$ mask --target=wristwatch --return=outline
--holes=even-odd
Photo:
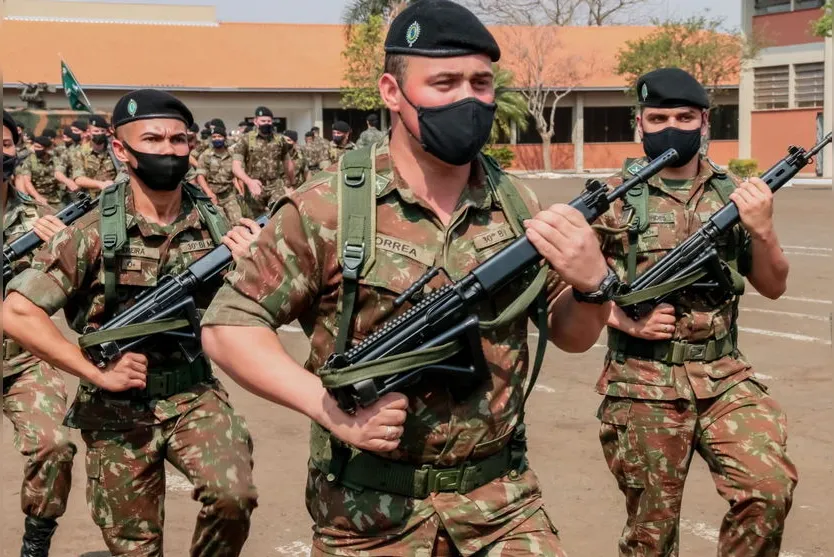
[[[573,289],[573,296],[577,301],[586,303],[601,304],[611,299],[615,287],[619,280],[615,272],[609,266],[608,272],[599,285],[596,291],[588,292],[583,292]]]

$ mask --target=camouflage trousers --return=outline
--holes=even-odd
[[[230,190],[220,194],[216,194],[218,201],[218,205],[231,227],[237,224],[242,216],[241,208],[238,199],[238,195],[236,190],[233,188]]]
[[[334,556],[364,557],[391,556],[428,557],[455,557],[476,555],[480,557],[519,557],[523,556],[566,557],[555,527],[542,506],[541,494],[535,474],[529,470],[515,479],[499,478],[466,494],[450,493],[435,493],[422,500],[370,490],[359,491],[327,481],[323,473],[311,466],[307,489],[307,507],[315,522],[311,557]]]
[[[786,516],[790,509],[798,472],[786,452],[787,427],[786,418],[780,407],[756,381],[747,379],[713,399],[661,401],[606,397],[600,409],[600,438],[607,463],[626,499],[628,519],[619,542],[619,555],[624,556],[677,556],[679,547],[679,522],[684,485],[693,453],[697,451],[707,462],[718,492],[731,506],[721,525],[718,546],[719,557],[776,557],[779,553]]]
[[[192,497],[203,505],[198,515],[190,552],[191,557],[215,557],[238,556],[248,536],[251,513],[257,505],[257,494],[252,481],[252,442],[245,421],[213,391],[206,391],[183,415],[157,425],[125,431],[86,430],[81,433],[87,446],[87,504],[94,521],[101,529],[105,543],[113,556],[152,557],[162,556],[165,486],[166,482],[165,461],[172,463],[194,486]]]
[[[272,204],[284,195],[285,189],[283,180],[279,178],[271,181],[262,180],[263,187],[261,194],[255,197],[247,192],[246,198],[252,218],[256,218],[261,215],[265,214]]]
[[[56,519],[64,514],[71,486],[72,461],[77,448],[70,438],[69,429],[63,426],[62,422],[67,409],[67,392],[61,372],[41,361],[21,373],[3,378],[3,413],[12,422],[14,429],[14,446],[27,460],[24,466],[24,476],[21,491],[21,509],[27,516]]]

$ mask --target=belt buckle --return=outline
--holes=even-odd
[[[706,344],[689,344],[689,350],[688,359],[699,361],[704,359],[706,351]]]
[[[429,472],[428,493],[439,492],[449,492],[458,490],[461,474],[461,468],[449,470],[432,470]]]

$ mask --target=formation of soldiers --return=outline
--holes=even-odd
[[[22,557],[45,557],[69,494],[72,461],[76,450],[66,428],[78,428],[86,447],[87,499],[92,516],[113,556],[162,556],[165,460],[187,474],[201,507],[192,543],[191,556],[238,556],[244,545],[258,497],[252,478],[253,440],[209,362],[256,395],[309,417],[312,425],[306,499],[314,527],[312,555],[566,555],[556,528],[543,506],[540,485],[525,456],[524,405],[538,369],[529,370],[526,313],[480,338],[490,377],[461,400],[435,376],[346,414],[316,376],[331,354],[343,352],[407,309],[394,302],[435,264],[446,269],[424,285],[428,292],[464,275],[524,234],[548,265],[541,306],[548,339],[565,352],[586,352],[608,326],[609,349],[598,384],[601,452],[625,497],[627,519],[618,548],[620,556],[677,556],[682,491],[693,452],[702,454],[728,507],[717,545],[720,557],[777,556],[798,475],[786,451],[786,418],[737,346],[738,292],[719,302],[688,292],[634,320],[611,301],[614,282],[634,280],[730,200],[737,205],[742,223],[720,244],[721,258],[763,295],[775,299],[784,294],[789,268],[773,227],[773,193],[758,177],[743,182],[698,152],[708,129],[709,101],[702,85],[681,69],[667,68],[646,74],[637,82],[637,124],[646,156],[628,161],[607,183],[612,189],[671,147],[680,160],[657,175],[627,204],[618,200],[593,227],[573,208],[560,204],[542,209],[533,193],[481,155],[495,112],[492,66],[502,54],[489,30],[467,9],[449,0],[418,0],[401,12],[389,27],[380,93],[393,118],[387,135],[373,117],[355,146],[347,123],[336,122],[330,143],[310,129],[301,146],[294,130],[276,134],[270,109],[257,107],[251,128],[242,123],[234,143],[222,121],[212,119],[201,132],[187,106],[166,92],[150,89],[129,92],[114,107],[112,126],[100,119],[67,127],[61,149],[40,135],[22,162],[17,158],[18,129],[5,112],[3,128],[3,202],[5,243],[32,229],[46,244],[30,261],[19,261],[4,297],[4,414],[14,423],[16,448],[28,457],[21,492],[25,526]],[[168,274],[177,274],[222,243],[230,249],[236,263],[221,283],[203,284],[195,302],[203,310],[202,338],[159,335],[99,369],[48,317],[61,309],[80,335],[99,328]],[[100,191],[99,207],[67,228],[51,214],[61,201],[61,186]],[[296,319],[311,339],[311,353],[303,367],[287,354],[275,329]],[[493,319],[533,283],[527,277],[489,301]],[[69,410],[62,372],[82,379]],[[263,229],[248,218],[268,211],[273,215]]]

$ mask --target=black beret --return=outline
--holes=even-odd
[[[289,138],[294,142],[298,142],[298,133],[294,130],[287,130],[283,132],[283,135]]]
[[[185,123],[186,127],[190,127],[193,122],[192,114],[185,104],[169,93],[161,90],[153,89],[139,89],[131,92],[123,96],[117,103],[113,112],[113,123],[115,128],[134,121],[146,119],[176,119]]]
[[[238,126],[246,126],[247,124],[248,123],[244,120],[243,120],[238,123]]]
[[[480,20],[469,9],[449,0],[417,0],[404,9],[391,23],[384,45],[386,54],[394,54],[443,58],[476,54],[487,54],[494,63],[500,59],[501,51],[495,39]]]
[[[89,124],[101,128],[108,128],[109,124],[105,118],[99,115],[92,115],[89,120]]]
[[[658,69],[641,76],[637,82],[637,92],[640,105],[645,107],[660,108],[696,107],[704,109],[708,109],[710,105],[709,98],[705,89],[691,74],[679,68],[671,67]]]
[[[83,131],[87,131],[87,122],[82,120],[76,120],[70,124],[74,127]]]
[[[305,138],[309,137],[313,137],[314,135],[312,131],[309,131],[305,133]]]
[[[366,122],[376,127],[379,123],[379,117],[377,114],[373,113],[369,114],[366,118]]]
[[[347,133],[351,132],[351,128],[347,122],[341,121],[336,121],[333,125],[331,130],[336,131],[343,133]]]
[[[195,133],[199,132],[200,129],[197,123],[192,123],[189,128],[189,131],[193,133]]]
[[[48,148],[52,146],[52,141],[50,138],[43,135],[39,135],[34,138],[33,142],[38,144],[44,147],[44,148]]]
[[[209,121],[210,126],[219,127],[221,127],[226,128],[225,124],[223,120],[219,118],[215,118]]]
[[[51,139],[55,139],[57,137],[57,133],[54,129],[48,128],[43,130],[42,135],[46,137]]]
[[[212,136],[213,134],[217,134],[221,135],[225,137],[227,136],[227,131],[225,127],[221,126],[216,126],[212,128],[211,132]]]
[[[63,129],[63,134],[68,136],[72,134],[73,133],[72,130],[71,126],[64,126]]]
[[[263,106],[260,106],[255,109],[255,116],[258,117],[273,117],[273,115],[272,111],[268,108]]]
[[[3,126],[9,128],[12,136],[13,143],[17,144],[20,140],[20,136],[17,128],[18,124],[17,123],[8,112],[4,110],[3,113]]]

